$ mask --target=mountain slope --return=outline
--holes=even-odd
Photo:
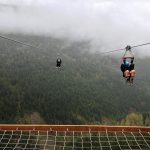
[[[115,58],[112,58],[108,56],[103,56],[89,52],[90,46],[89,41],[72,41],[65,39],[58,39],[50,37],[43,37],[24,35],[6,35],[34,45],[41,48],[39,49],[34,49],[26,46],[20,45],[4,40],[0,40],[0,98],[0,123],[29,123],[32,118],[31,116],[37,116],[37,121],[40,117],[41,122],[52,124],[73,124],[96,123],[102,123],[107,118],[111,120],[115,123],[125,117],[128,113],[136,111],[139,112],[148,112],[150,107],[149,96],[149,85],[147,81],[150,80],[148,67],[150,63],[148,58],[143,60],[139,59],[136,60],[136,68],[139,73],[135,81],[135,85],[131,87],[125,84],[119,69],[120,62]],[[61,69],[54,68],[58,52],[63,60],[63,65]],[[142,64],[147,67],[143,69]]]

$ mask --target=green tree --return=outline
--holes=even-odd
[[[132,114],[128,114],[125,119],[124,118],[121,122],[121,125],[132,126],[142,126],[143,124],[143,118],[142,114],[138,113],[130,113]]]

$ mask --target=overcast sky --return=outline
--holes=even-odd
[[[138,44],[150,42],[150,0],[0,0],[0,30],[4,32],[22,32],[38,34],[44,34],[56,36],[61,37],[69,37],[87,39],[92,39],[94,44],[98,47],[100,42],[104,45],[103,49],[112,49],[121,48],[127,44],[135,45]],[[146,45],[145,49],[148,49]]]

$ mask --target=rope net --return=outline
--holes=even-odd
[[[0,149],[5,150],[146,150],[150,149],[150,128],[134,127],[127,127],[93,126],[18,126],[10,126],[2,125],[0,128]]]

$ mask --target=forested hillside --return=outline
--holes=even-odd
[[[150,75],[149,77],[150,69],[150,59],[148,58],[140,59],[142,58],[135,59],[136,63],[137,75],[134,86],[130,86],[126,85],[119,68],[120,62],[120,58],[114,58],[110,56],[102,56],[97,53],[91,53],[90,50],[91,49],[89,41],[73,41],[66,39],[60,39],[49,37],[22,35],[17,35],[11,34],[6,36],[34,45],[40,49],[36,49],[2,39],[0,39],[0,123],[37,123],[60,124],[106,124],[104,123],[112,124],[116,124],[119,122],[125,123],[125,120],[121,120],[127,115],[133,112],[140,112],[144,117],[149,119],[150,101]],[[58,52],[63,61],[62,68],[59,69],[55,67],[55,64]]]

